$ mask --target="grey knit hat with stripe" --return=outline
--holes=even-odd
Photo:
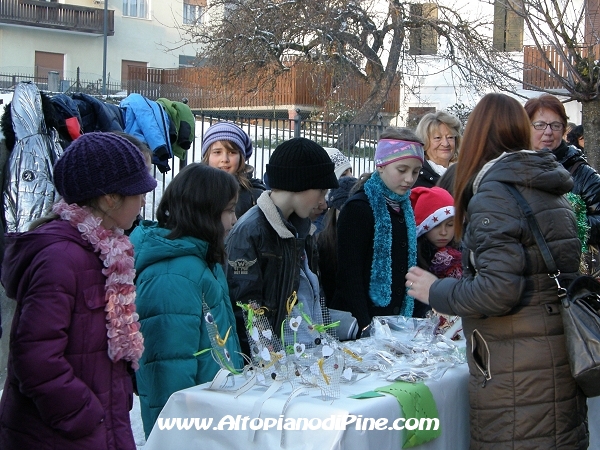
[[[283,142],[275,149],[269,160],[266,169],[269,185],[273,189],[277,189],[294,192],[299,192],[311,189],[329,189],[338,187],[338,181],[334,171],[335,167],[328,154],[320,145],[308,139],[300,137]]]
[[[157,182],[149,172],[143,155],[137,147],[126,139],[110,132],[90,132],[82,135],[72,142],[54,165],[54,184],[57,190],[67,203],[77,203],[100,197],[106,194],[119,194],[125,196],[131,196],[146,193],[152,190],[157,186]]]
[[[238,126],[230,122],[219,122],[210,126],[205,133],[203,138],[201,155],[203,158],[212,144],[218,141],[228,141],[234,143],[241,151],[245,161],[248,161],[253,152],[252,140],[249,135]]]

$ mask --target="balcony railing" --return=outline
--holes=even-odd
[[[104,10],[100,8],[94,8],[62,4],[51,2],[31,0],[0,0],[0,23],[64,30],[104,35]],[[108,10],[108,26],[107,35],[114,36],[114,10]]]
[[[563,88],[563,84],[551,73],[549,68],[542,56],[542,54],[537,46],[524,46],[523,53],[523,60],[524,64],[523,73],[523,88],[532,90],[541,89],[559,89]],[[565,60],[554,46],[544,46],[543,50],[546,56],[561,77],[567,77],[570,62]],[[582,46],[579,50],[579,54],[585,58],[591,56],[594,61],[600,59],[600,44],[587,47]]]
[[[127,92],[136,92],[152,99],[162,97],[174,99],[186,97],[192,109],[210,110],[215,109],[247,109],[262,110],[304,106],[319,109],[335,104],[344,105],[352,109],[358,109],[367,99],[370,93],[370,86],[361,79],[350,77],[335,86],[331,74],[326,71],[317,74],[309,65],[296,64],[287,72],[273,80],[268,86],[256,89],[252,84],[242,80],[234,84],[225,84],[217,71],[208,67],[197,68],[159,69],[130,66],[128,72]],[[395,84],[390,91],[381,112],[396,114],[399,108],[399,84]]]

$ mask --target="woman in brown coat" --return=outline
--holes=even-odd
[[[573,182],[568,172],[556,160],[550,151],[523,150],[530,144],[531,125],[523,108],[516,100],[501,94],[489,94],[482,99],[470,116],[457,166],[454,186],[456,203],[456,235],[462,236],[464,274],[461,280],[451,278],[439,279],[422,269],[412,268],[406,277],[410,295],[430,305],[438,312],[462,316],[467,345],[470,376],[471,449],[587,449],[586,400],[571,376],[568,363],[556,284],[548,275],[548,271],[524,214],[505,186],[511,183],[519,190],[532,209],[559,269],[563,275],[574,275],[578,270],[580,250],[575,217],[564,194],[571,190]]]

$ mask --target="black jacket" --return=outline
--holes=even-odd
[[[399,315],[406,296],[405,278],[408,268],[408,248],[407,229],[403,214],[396,212],[388,205],[392,226],[392,297],[388,306],[378,307],[372,302],[369,293],[373,255],[375,221],[372,209],[364,190],[360,190],[346,202],[338,217],[338,266],[334,299],[330,306],[332,308],[351,312],[356,319],[361,330],[371,323],[373,316]],[[414,317],[422,317],[428,307],[415,300]]]
[[[247,176],[250,182],[251,188],[246,190],[240,182],[240,189],[235,211],[238,219],[257,203],[257,200],[266,189],[266,187],[260,179],[252,178],[249,173]]]
[[[318,274],[318,262],[315,238],[312,234],[315,228],[308,219],[302,219],[292,213],[287,225],[283,220],[280,212],[270,198],[270,191],[265,191],[259,198],[256,205],[247,212],[234,226],[226,240],[228,259],[225,269],[236,319],[236,323],[242,350],[248,354],[249,350],[242,310],[235,304],[238,302],[247,303],[251,300],[267,308],[265,314],[274,330],[277,334],[286,315],[286,302],[294,290],[298,291],[300,280],[300,272],[303,265],[304,249],[308,257],[310,270]]]
[[[587,207],[588,224],[590,225],[590,237],[588,243],[593,245],[600,244],[600,174],[592,167],[587,162],[581,150],[562,141],[561,143],[553,152],[560,164],[571,173],[574,184],[571,192],[581,196]]]
[[[438,179],[439,181],[440,175],[436,172],[435,172],[427,160],[425,160],[422,168],[419,173],[417,180],[413,186],[413,187],[425,187],[430,188],[436,186]]]

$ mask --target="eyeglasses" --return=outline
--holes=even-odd
[[[532,125],[535,130],[542,131],[546,130],[546,129],[549,125],[551,129],[553,131],[559,131],[563,129],[564,125],[560,122],[556,122],[548,123],[540,121],[532,123]]]

